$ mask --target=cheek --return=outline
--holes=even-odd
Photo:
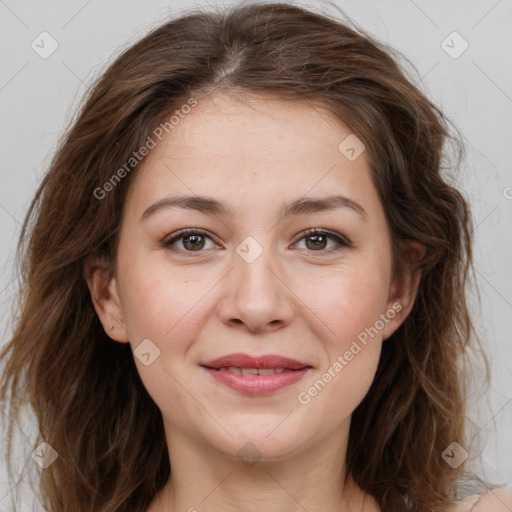
[[[124,294],[123,307],[128,334],[138,372],[147,391],[161,410],[166,411],[172,417],[172,408],[177,403],[182,407],[195,408],[197,404],[190,400],[189,392],[194,386],[189,377],[187,359],[194,341],[199,337],[208,313],[205,309],[208,305],[207,293],[216,282],[210,277],[195,277],[171,272],[161,264],[145,270],[134,263],[130,268],[126,267],[123,283]],[[137,354],[150,351],[150,362],[147,366]],[[149,347],[143,350],[139,346]],[[194,411],[199,415],[201,410]]]
[[[368,390],[373,380],[380,356],[383,329],[390,318],[386,317],[387,283],[383,275],[368,270],[364,272],[346,272],[338,278],[324,281],[321,294],[319,287],[311,296],[310,309],[319,312],[323,322],[329,329],[322,329],[323,334],[315,333],[323,342],[326,357],[322,361],[319,373],[308,385],[316,389],[310,388],[311,393],[304,389],[308,397],[312,398],[321,392],[325,397],[317,401],[317,405],[331,403],[336,404],[340,396],[343,396],[343,406],[339,412],[343,415],[357,406]]]
[[[373,272],[369,269],[343,269],[318,283],[314,288],[310,282],[308,303],[312,311],[318,312],[324,322],[329,328],[328,333],[329,350],[345,350],[348,344],[366,329],[372,327],[385,311],[387,300],[388,284],[385,276],[378,272]]]
[[[135,263],[126,267],[123,280],[123,310],[130,340],[134,341],[140,338],[153,338],[162,342],[166,339],[172,338],[178,334],[182,337],[184,327],[189,325],[188,319],[197,315],[197,308],[215,282],[212,277],[204,274],[197,275],[187,272],[171,270],[169,265],[164,264],[148,265],[142,265]]]
[[[387,295],[381,276],[367,274],[361,275],[355,273],[349,277],[348,274],[327,286],[322,300],[318,296],[314,306],[321,314],[322,318],[329,326],[329,331],[324,330],[322,340],[325,353],[321,366],[310,379],[301,386],[298,401],[305,407],[304,412],[309,417],[324,418],[322,428],[327,433],[349,417],[361,402],[372,384],[380,357],[382,342],[383,321],[380,315],[385,313]]]

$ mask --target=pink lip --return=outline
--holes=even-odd
[[[278,355],[266,355],[254,357],[241,353],[235,353],[201,364],[210,375],[219,382],[228,386],[238,391],[252,395],[262,395],[271,393],[299,381],[312,366],[293,359]],[[278,374],[264,375],[244,375],[233,373],[228,370],[219,370],[219,368],[230,368],[228,367],[247,368],[285,368],[284,372]]]
[[[205,367],[206,371],[216,380],[238,391],[253,395],[262,395],[271,393],[294,383],[300,380],[311,367],[307,367],[299,370],[286,370],[282,373],[278,374],[264,375],[244,375],[233,373],[228,370],[217,370]]]
[[[201,366],[212,368],[233,367],[244,368],[282,368],[294,370],[299,370],[311,366],[306,363],[282,356],[273,354],[258,356],[254,357],[243,353],[233,353],[201,364]]]

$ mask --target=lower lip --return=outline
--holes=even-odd
[[[304,368],[299,370],[285,371],[279,374],[263,375],[245,375],[233,373],[227,370],[215,370],[207,367],[203,367],[214,379],[238,391],[252,395],[262,395],[269,394],[300,381],[310,368]]]

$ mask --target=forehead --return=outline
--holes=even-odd
[[[196,155],[207,152],[211,155],[217,155],[239,157],[256,157],[260,160],[277,158],[281,160],[285,158],[292,159],[294,155],[328,149],[341,137],[350,134],[350,130],[324,107],[317,104],[295,101],[288,101],[275,96],[267,96],[251,94],[236,94],[215,93],[200,100],[192,112],[183,118],[173,133],[173,140],[168,142],[175,148],[193,149]]]
[[[337,192],[354,196],[367,203],[376,199],[365,153],[351,161],[340,149],[340,143],[353,136],[349,128],[326,109],[317,104],[284,100],[270,96],[220,94],[216,93],[199,100],[196,106],[180,118],[179,123],[156,144],[139,168],[130,192],[131,196],[136,195],[138,203],[155,201],[171,193],[214,196],[226,203],[267,202],[278,196],[284,199],[294,200],[301,196],[330,195]]]

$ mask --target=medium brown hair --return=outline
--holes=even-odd
[[[443,176],[444,143],[455,140],[444,115],[406,76],[390,48],[335,18],[286,4],[248,5],[217,12],[197,10],[159,26],[117,58],[92,87],[59,146],[27,213],[18,246],[21,284],[19,307],[11,339],[1,354],[7,360],[0,393],[4,402],[10,392],[8,450],[9,458],[13,426],[22,405],[29,403],[35,413],[40,436],[34,448],[44,439],[60,455],[52,465],[42,471],[39,486],[44,505],[53,512],[143,512],[170,477],[171,472],[161,413],[140,380],[129,344],[116,343],[107,336],[95,312],[83,273],[85,259],[93,254],[108,258],[114,268],[123,205],[135,168],[98,200],[94,191],[110,180],[160,123],[191,98],[198,99],[216,91],[255,93],[321,105],[347,125],[366,146],[372,177],[386,212],[397,273],[405,266],[399,247],[400,240],[415,240],[427,247],[415,306],[400,328],[384,343],[373,385],[352,416],[346,469],[362,489],[374,496],[384,512],[445,510],[456,495],[458,481],[465,475],[465,464],[453,470],[440,455],[454,440],[464,446],[468,375],[468,350],[476,340],[465,297],[471,265],[471,220],[466,200]]]

